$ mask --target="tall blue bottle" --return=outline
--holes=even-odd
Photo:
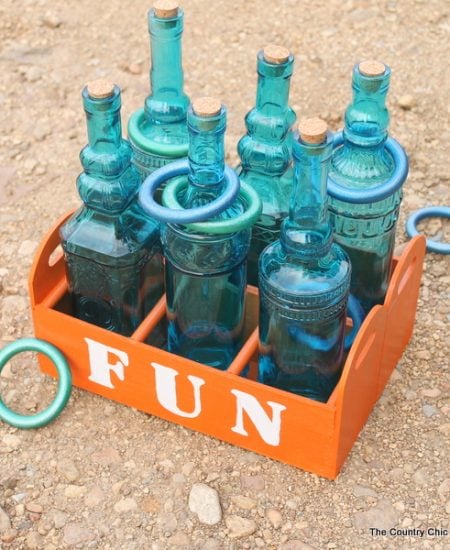
[[[163,268],[158,226],[156,222],[146,216],[137,202],[136,194],[140,185],[140,176],[131,162],[131,147],[122,137],[120,112],[121,96],[119,87],[101,80],[90,83],[83,89],[82,96],[87,119],[88,143],[79,154],[84,171],[77,179],[78,192],[84,203],[61,228],[60,235],[65,255],[67,276],[74,315],[83,320],[124,335],[131,335],[163,293]]]
[[[300,136],[296,136],[293,147],[294,167],[294,184],[289,216],[282,224],[280,239],[266,248],[260,258],[260,341],[259,380],[264,383],[321,401],[327,400],[340,376],[342,365],[346,311],[351,272],[351,265],[345,252],[337,245],[332,243],[332,235],[327,208],[327,175],[332,149],[332,138],[328,135],[326,124],[319,119],[307,119],[299,124]]]
[[[247,115],[245,121],[248,133],[238,142],[238,151],[241,161],[236,170],[241,180],[247,183],[257,191],[263,203],[263,213],[253,229],[248,261],[248,283],[258,286],[258,261],[261,253],[265,247],[278,239],[282,220],[287,216],[289,209],[289,200],[292,190],[292,134],[291,129],[297,117],[288,104],[289,97],[290,81],[293,70],[294,57],[285,47],[270,45],[259,52],[257,58],[257,68],[258,76],[256,105]]]
[[[165,274],[168,324],[168,347],[169,351],[222,370],[227,368],[242,345],[246,280],[246,258],[250,242],[251,228],[221,235],[204,233],[191,230],[187,227],[173,224],[162,224],[161,239],[166,260],[166,270]],[[189,151],[188,187],[181,206],[188,208],[204,205],[222,194],[224,187],[224,136],[226,125],[226,110],[219,101],[212,98],[202,98],[195,101],[188,111]],[[215,220],[226,220],[242,214],[246,206],[239,196],[228,209],[221,213]]]
[[[355,66],[353,72],[353,99],[346,111],[342,145],[336,147],[333,153],[329,178],[349,190],[370,190],[389,180],[394,173],[395,163],[386,145],[389,114],[385,104],[388,91],[391,71],[387,66],[380,62],[368,61]],[[334,198],[330,200],[330,217],[333,228],[335,242],[339,243],[347,252],[352,262],[352,274],[351,293],[358,299],[366,314],[374,305],[383,303],[390,277],[395,240],[395,232],[402,195],[401,186],[396,192],[385,198],[376,202],[370,201],[364,204],[355,204]]]
[[[148,26],[151,44],[151,69],[150,73],[151,93],[146,99],[144,107],[131,115],[128,124],[128,136],[133,149],[133,161],[143,180],[152,172],[174,160],[187,157],[188,141],[186,117],[189,100],[183,89],[184,79],[182,65],[182,50],[183,12],[175,0],[157,0],[148,14]]]

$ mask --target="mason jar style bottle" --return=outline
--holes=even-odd
[[[246,207],[240,195],[209,223],[230,222],[230,228],[224,233],[198,231],[187,226],[170,223],[161,225],[161,237],[166,263],[165,279],[166,287],[168,327],[168,351],[222,370],[228,367],[242,345],[246,279],[246,259],[250,242],[251,228],[233,229],[234,219],[241,215]],[[226,108],[215,98],[200,98],[188,109],[189,153],[188,184],[182,202],[183,208],[192,209],[209,203],[221,195],[224,189],[224,136],[226,125]]]
[[[144,107],[131,115],[128,125],[128,135],[133,151],[133,161],[143,180],[155,170],[174,160],[187,157],[188,141],[186,122],[186,116],[189,99],[183,89],[184,79],[182,65],[182,48],[183,12],[175,0],[157,0],[148,14],[148,25],[151,47],[151,69],[150,73],[151,93],[146,99]]]
[[[120,112],[121,104],[121,95],[118,87],[108,82],[100,80],[88,84],[83,90],[82,97],[87,119],[88,144],[81,150],[80,157],[84,171],[77,179],[78,192],[84,204],[77,210],[61,228],[60,235],[65,255],[66,269],[73,314],[82,320],[124,335],[131,335],[163,293],[163,268],[158,223],[147,216],[138,204],[136,195],[140,185],[140,176],[131,162],[131,147],[122,137]]]
[[[335,241],[343,247],[348,254],[352,263],[352,274],[351,291],[367,314],[374,305],[383,303],[390,278],[396,227],[402,195],[402,186],[407,174],[407,157],[398,144],[388,136],[389,114],[385,104],[391,72],[385,64],[374,61],[367,61],[353,67],[353,99],[345,114],[345,127],[341,136],[335,143],[329,175],[330,212]],[[390,185],[395,179],[399,185]],[[390,186],[392,191],[385,191]]]
[[[247,183],[257,191],[263,203],[263,213],[253,229],[248,261],[248,283],[258,286],[258,262],[260,254],[266,246],[278,239],[282,220],[287,216],[289,208],[289,199],[292,189],[292,134],[291,129],[297,117],[288,104],[289,98],[290,81],[293,70],[294,57],[286,48],[269,44],[257,55],[257,68],[258,76],[256,105],[247,115],[245,121],[248,133],[238,142],[238,151],[241,161],[236,170],[241,180]]]
[[[267,247],[261,255],[259,264],[260,312],[260,339],[259,380],[263,383],[320,401],[327,401],[340,376],[342,368],[347,301],[349,293],[351,266],[347,255],[338,245],[332,243],[332,236],[327,207],[327,175],[332,149],[332,140],[325,123],[319,119],[308,119],[300,122],[299,135],[295,136],[293,147],[294,167],[294,183],[288,218],[283,222],[279,240]]]

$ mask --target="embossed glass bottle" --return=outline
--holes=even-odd
[[[161,239],[166,260],[166,285],[168,328],[168,347],[169,351],[222,370],[227,368],[242,345],[246,278],[246,258],[250,242],[251,228],[221,235],[197,232],[176,224],[162,224]],[[216,198],[222,193],[224,184],[224,135],[226,124],[226,111],[219,101],[208,98],[201,98],[193,103],[188,112],[189,150],[189,163],[188,186],[182,205],[186,208],[201,206]],[[246,209],[240,196],[230,206],[213,220],[225,220],[239,215]]]
[[[353,72],[353,99],[345,114],[345,127],[343,133],[343,143],[334,149],[329,178],[347,189],[369,190],[385,182],[391,178],[395,168],[395,163],[386,146],[387,132],[389,121],[389,114],[385,104],[388,91],[391,70],[380,62],[368,61],[355,66]],[[339,243],[347,252],[352,263],[352,274],[351,293],[358,299],[366,314],[374,305],[383,303],[390,277],[395,238],[395,231],[402,195],[401,189],[380,201],[363,204],[354,204],[333,198],[330,201],[330,217],[333,228],[335,242]]]
[[[151,42],[151,69],[150,73],[151,93],[146,99],[144,107],[131,115],[128,125],[128,136],[133,149],[133,162],[143,179],[152,172],[174,160],[187,157],[188,141],[186,122],[186,116],[189,99],[183,89],[182,48],[183,12],[175,0],[157,0],[148,14],[148,25]]]
[[[129,143],[122,138],[120,113],[121,95],[118,87],[105,81],[96,81],[83,88],[82,97],[87,119],[88,143],[79,154],[84,170],[77,179],[78,192],[84,204],[69,219],[61,228],[60,233],[65,256],[69,290],[72,301],[73,314],[83,320],[124,335],[130,335],[163,294],[163,268],[157,223],[145,215],[137,201],[136,194],[140,184],[139,174],[131,162],[131,149]]]
[[[241,161],[236,170],[241,180],[249,184],[258,192],[263,204],[263,213],[253,229],[248,261],[248,283],[258,286],[258,262],[260,254],[267,245],[278,239],[282,220],[287,216],[289,209],[289,199],[292,189],[292,135],[291,128],[296,119],[295,112],[288,106],[290,81],[293,69],[294,57],[286,48],[270,45],[259,52],[257,58],[257,67],[258,77],[256,105],[247,115],[245,121],[248,133],[238,142],[238,151]]]
[[[294,168],[294,186],[291,200],[289,216],[282,224],[280,239],[266,248],[260,258],[260,341],[259,380],[264,383],[321,401],[326,401],[341,375],[347,302],[350,282],[351,268],[347,255],[337,244],[333,244],[327,209],[326,181],[332,147],[332,139],[327,132],[327,125],[319,119],[308,119],[299,124],[300,137],[296,136],[293,146]]]

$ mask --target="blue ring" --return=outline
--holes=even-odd
[[[224,191],[218,198],[203,206],[189,209],[174,210],[160,205],[154,200],[154,193],[157,188],[168,180],[178,176],[187,175],[189,171],[189,162],[186,158],[173,162],[157,170],[148,176],[143,183],[139,195],[139,201],[142,207],[149,215],[158,220],[167,223],[187,225],[186,224],[205,221],[219,214],[225,210],[231,205],[238,195],[240,188],[239,178],[233,170],[226,165],[224,173],[226,185]]]
[[[406,232],[410,238],[420,234],[417,229],[417,225],[422,219],[436,217],[450,218],[450,207],[444,206],[435,206],[433,207],[426,207],[418,210],[412,213],[407,220],[406,225]],[[426,239],[426,247],[428,251],[445,255],[450,254],[450,244],[434,241],[431,239]]]
[[[409,169],[409,163],[408,158],[404,150],[396,140],[389,137],[386,141],[386,147],[393,158],[395,167],[392,175],[386,182],[369,189],[350,189],[335,182],[329,175],[327,183],[328,194],[333,198],[345,202],[355,204],[365,204],[373,202],[378,202],[387,198],[397,191],[403,184],[407,177]],[[343,144],[343,131],[335,133],[333,141],[333,150]]]

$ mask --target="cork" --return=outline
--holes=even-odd
[[[269,63],[276,64],[280,64],[284,63],[288,60],[290,55],[290,51],[285,47],[272,44],[269,44],[264,48],[263,53],[265,61]]]
[[[386,66],[382,63],[377,61],[371,60],[367,60],[369,61],[364,61],[359,64],[359,72],[365,76],[372,77],[382,76],[386,70]]]
[[[317,118],[311,118],[307,119],[304,119],[299,122],[298,129],[301,140],[306,143],[311,144],[319,144],[325,141],[327,133],[328,127],[325,121],[321,119]]]
[[[99,79],[94,81],[87,83],[87,90],[88,94],[91,98],[98,99],[106,98],[112,96],[114,92],[114,84],[104,79]]]
[[[222,105],[219,99],[212,97],[203,97],[197,99],[193,101],[192,106],[194,113],[198,116],[206,118],[215,116],[219,114],[221,110]]]
[[[153,7],[155,14],[158,18],[167,19],[173,18],[177,16],[178,12],[179,6],[178,2],[174,0],[155,0]]]

